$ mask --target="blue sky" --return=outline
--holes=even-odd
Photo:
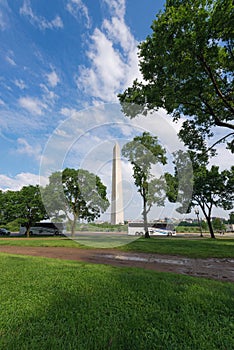
[[[48,138],[55,128],[73,112],[96,104],[116,101],[116,94],[121,91],[131,83],[132,79],[138,76],[136,48],[139,41],[143,40],[150,31],[150,26],[153,19],[158,10],[163,7],[163,1],[147,1],[146,5],[142,1],[106,0],[60,0],[56,1],[10,0],[0,0],[0,125],[1,141],[0,154],[1,159],[0,168],[0,188],[12,187],[14,180],[18,175],[18,185],[25,175],[26,183],[32,174],[32,178],[38,174],[39,160],[45,144]]]
[[[151,33],[150,26],[157,12],[163,8],[164,1],[158,0],[74,0],[39,1],[32,0],[0,0],[0,165],[0,189],[9,189],[18,190],[24,185],[46,182],[47,175],[53,171],[65,166],[76,167],[84,165],[94,171],[99,167],[101,178],[110,189],[110,168],[112,147],[116,138],[122,144],[141,130],[137,125],[126,120],[119,110],[117,94],[132,84],[133,79],[141,76],[138,68],[137,45]],[[149,131],[153,123],[152,118],[138,123]],[[172,126],[171,120],[167,120],[169,127],[175,134],[179,126]],[[110,153],[101,162],[99,158],[106,149]],[[131,173],[126,163],[122,172]],[[49,153],[52,139],[53,151]],[[160,111],[160,115],[166,117],[164,111]],[[56,162],[61,153],[63,158]],[[226,162],[231,163],[227,155]]]

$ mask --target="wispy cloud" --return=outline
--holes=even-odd
[[[13,58],[7,55],[6,54],[5,58],[8,63],[13,66],[16,66],[16,63]]]
[[[53,71],[51,72],[46,75],[48,80],[49,85],[54,88],[55,87],[56,87],[60,80],[59,77],[55,71]]]
[[[7,26],[6,20],[5,20],[3,12],[0,10],[0,30],[5,30]]]
[[[86,5],[80,0],[68,0],[66,7],[67,10],[76,20],[80,20],[81,16],[85,21],[85,26],[86,28],[90,28],[91,26],[91,20],[90,18],[88,9]]]
[[[86,54],[89,60],[89,66],[79,66],[79,74],[75,78],[78,89],[82,90],[88,95],[100,100],[108,102],[117,100],[116,94],[129,86],[136,77],[140,76],[138,65],[137,48],[137,42],[131,33],[130,28],[126,25],[124,17],[125,15],[125,0],[105,0],[111,14],[111,20],[104,19],[101,29],[96,28],[90,37],[88,47]]]
[[[126,8],[126,0],[103,0],[103,1],[109,8],[111,15],[116,16],[120,17],[118,18],[123,18],[125,14]]]
[[[47,107],[49,105],[53,105],[55,101],[58,96],[56,95],[54,91],[50,90],[45,84],[40,84],[40,88],[41,88],[43,92],[43,97],[42,95],[43,100],[43,104]]]
[[[8,134],[8,133],[12,134],[13,133],[17,135],[26,135],[31,134],[43,129],[44,127],[43,121],[41,117],[36,115],[33,119],[28,117],[28,113],[20,113],[18,109],[16,110],[9,111],[9,109],[5,103],[0,110],[0,132]]]
[[[78,111],[76,109],[64,107],[64,109],[63,107],[60,111],[61,114],[67,117],[71,117],[75,113]]]
[[[230,150],[228,151],[227,152],[226,145],[227,144],[219,144],[218,148],[217,149],[217,155],[210,160],[210,165],[218,165],[220,168],[220,170],[229,169],[233,164],[233,155]]]
[[[8,5],[8,4],[7,0],[0,0],[0,30],[4,31],[5,30],[9,27],[9,19],[11,10],[10,9]]]
[[[21,79],[16,79],[14,82],[14,83],[19,89],[23,90],[27,87],[26,86],[25,82]]]
[[[86,93],[97,98],[99,98],[105,101],[113,101],[115,98],[115,93],[118,89],[121,83],[124,78],[124,65],[122,61],[119,53],[114,49],[111,41],[107,38],[105,34],[98,29],[96,29],[91,37],[92,43],[89,48],[89,52],[86,53],[91,62],[91,68],[80,67],[80,74],[77,78],[76,82],[78,88],[83,88]]]
[[[39,145],[34,146],[36,145],[31,146],[28,142],[28,141],[23,138],[18,138],[17,141],[17,153],[27,155],[27,156],[35,158],[36,160],[40,160],[41,154],[41,146]]]
[[[6,175],[0,174],[0,189],[5,191],[8,190],[16,191],[20,190],[23,186],[34,185],[34,186],[40,183],[41,185],[45,185],[48,183],[48,179],[46,177],[42,177],[42,175],[39,179],[39,175],[34,174],[26,172],[22,172],[13,177],[8,176]]]
[[[22,107],[31,113],[37,115],[41,115],[43,114],[43,110],[48,106],[46,104],[37,98],[28,97],[28,96],[26,97],[22,97],[19,99],[19,103],[21,107]]]
[[[20,9],[20,14],[24,16],[29,19],[30,23],[42,30],[51,29],[58,29],[63,28],[63,23],[61,18],[57,14],[55,17],[52,21],[49,21],[45,18],[41,16],[36,15],[33,11],[31,5],[30,0],[24,0],[23,6]]]

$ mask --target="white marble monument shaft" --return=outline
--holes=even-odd
[[[120,148],[118,143],[116,143],[113,149],[112,175],[112,191],[111,212],[111,224],[115,225],[116,224],[123,224],[124,222],[123,200],[122,181],[121,159],[120,156]]]

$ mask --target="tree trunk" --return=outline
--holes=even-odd
[[[143,216],[144,224],[145,238],[150,238],[149,232],[148,229],[147,212],[146,203],[147,205],[145,195],[143,198]]]
[[[211,207],[209,208],[208,213],[206,213],[205,208],[201,203],[198,203],[200,207],[201,208],[204,215],[206,219],[208,226],[210,232],[211,238],[215,239],[216,238],[214,233],[211,221]]]
[[[30,231],[31,225],[29,224],[27,224],[25,225],[26,229],[26,235],[28,239],[30,236]]]
[[[75,235],[75,230],[77,218],[75,216],[71,224],[71,236],[74,237]]]
[[[30,228],[27,228],[26,231],[26,235],[28,239],[30,236]]]
[[[209,229],[211,237],[211,238],[215,239],[216,238],[214,233],[211,221],[209,216],[206,217],[207,221],[207,222]]]

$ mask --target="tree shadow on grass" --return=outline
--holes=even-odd
[[[55,260],[40,258],[19,257],[19,259],[9,256],[5,263],[5,268],[9,259],[14,262],[15,270],[15,276],[8,276],[9,288],[15,281],[15,290],[10,290],[3,300],[3,305],[8,306],[11,313],[6,310],[1,321],[1,333],[0,348],[10,350],[31,349],[35,350],[54,349],[74,350],[135,349],[209,349],[231,349],[231,321],[232,317],[231,305],[234,288],[232,284],[206,280],[133,268],[118,268],[107,266]]]

